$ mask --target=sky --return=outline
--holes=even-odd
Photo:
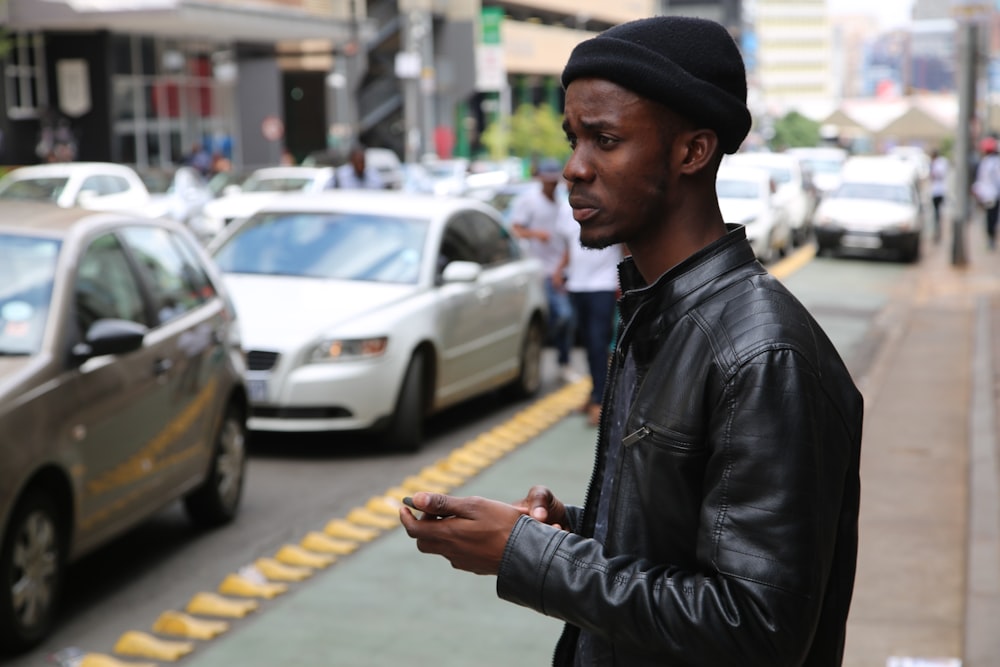
[[[908,22],[913,0],[827,0],[827,5],[831,14],[869,14],[875,17],[883,28],[893,27]]]

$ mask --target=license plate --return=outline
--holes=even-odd
[[[853,234],[846,234],[841,239],[841,245],[846,247],[870,249],[874,249],[881,248],[882,244],[881,240],[878,236]]]
[[[258,403],[267,401],[268,395],[268,383],[267,379],[247,379],[247,385],[250,401]]]

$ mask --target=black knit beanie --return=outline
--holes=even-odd
[[[750,130],[751,116],[746,105],[747,91],[745,66],[737,45],[727,30],[716,22],[692,17],[658,16],[620,24],[578,44],[572,52],[562,74],[562,84],[565,89],[576,78],[593,77],[608,80],[651,100],[661,103],[690,120],[715,131],[725,153],[735,153]]]

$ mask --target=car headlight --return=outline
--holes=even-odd
[[[364,339],[324,339],[314,349],[310,357],[310,362],[327,362],[350,361],[361,359],[378,357],[384,354],[387,348],[388,338],[384,336]]]
[[[837,220],[833,217],[829,215],[821,215],[817,217],[815,222],[817,226],[829,226],[838,224]]]

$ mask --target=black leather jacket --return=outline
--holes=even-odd
[[[856,563],[863,400],[834,347],[806,309],[756,261],[742,227],[733,227],[727,235],[670,270],[653,284],[644,287],[630,259],[622,263],[622,332],[611,366],[593,476],[584,509],[570,508],[570,532],[521,517],[508,540],[497,582],[498,596],[568,622],[555,654],[554,665],[676,665],[766,667],[841,665]],[[607,536],[604,546],[592,538],[604,477],[613,473],[612,497],[606,498]],[[615,470],[606,470],[611,433],[619,433]],[[575,656],[580,633],[589,633],[589,659]],[[634,382],[622,382],[622,370],[629,355],[634,363]],[[624,421],[614,425],[614,406],[629,406]]]

